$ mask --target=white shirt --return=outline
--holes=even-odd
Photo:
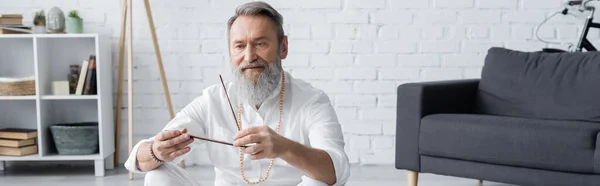
[[[348,158],[344,150],[344,141],[342,131],[337,116],[328,96],[321,90],[314,88],[308,83],[294,78],[286,71],[285,76],[285,87],[283,113],[279,134],[287,138],[310,147],[321,149],[328,153],[333,162],[337,181],[335,185],[344,185],[350,175],[350,167]],[[166,125],[163,130],[179,130],[186,127],[190,134],[233,143],[233,137],[238,130],[221,83],[205,88],[202,94],[176,114],[175,118]],[[208,154],[211,162],[215,167],[215,185],[246,185],[240,173],[239,148],[231,146],[197,140],[191,145],[192,150],[201,144],[206,144]],[[242,130],[255,126],[267,125],[276,131],[279,116],[280,85],[261,106],[258,110],[253,106],[246,104],[242,105]],[[281,159],[276,159],[267,180],[259,185],[305,185],[310,179],[301,172]],[[247,154],[244,158],[244,171],[247,178],[251,181],[256,181],[264,176],[269,164],[270,159],[256,160],[251,160]],[[154,139],[150,138],[141,141],[134,146],[125,166],[130,171],[137,173],[143,173],[135,166],[137,151],[141,143]],[[237,117],[240,100],[237,96],[231,94],[232,82],[228,82],[226,86],[233,107]],[[183,160],[182,156],[170,163],[177,163]]]

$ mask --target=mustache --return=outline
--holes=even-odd
[[[260,60],[255,60],[255,61],[245,64],[239,66],[238,69],[240,70],[244,70],[248,68],[253,68],[260,67],[265,68],[269,65],[268,64],[266,61]]]

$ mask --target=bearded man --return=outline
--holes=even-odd
[[[154,137],[142,140],[135,145],[124,166],[131,172],[145,174],[145,185],[199,185],[199,180],[177,165],[189,152],[201,144],[206,144],[208,154],[216,174],[214,186],[251,184],[270,185],[344,185],[349,177],[349,161],[344,149],[344,142],[341,128],[336,114],[328,96],[322,91],[301,80],[293,78],[289,73],[283,70],[281,62],[288,54],[288,40],[282,27],[283,21],[282,15],[265,2],[251,2],[237,7],[234,15],[228,22],[228,37],[230,62],[235,78],[232,82],[225,83],[225,87],[218,83],[203,90],[202,94],[185,107]],[[233,141],[233,146],[196,140],[189,135],[198,136],[223,141]]]

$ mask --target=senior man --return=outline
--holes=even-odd
[[[176,165],[183,157],[200,144],[206,144],[210,159],[216,173],[214,185],[240,185],[249,184],[272,185],[344,185],[350,175],[348,158],[344,151],[344,142],[340,124],[328,96],[322,91],[301,80],[294,78],[282,68],[281,62],[288,54],[288,40],[282,27],[283,17],[273,8],[265,2],[251,2],[239,6],[228,22],[228,37],[230,61],[235,79],[224,84],[218,83],[203,90],[202,94],[185,107],[154,137],[142,140],[135,145],[125,165],[127,169],[135,173],[145,173],[145,185],[199,185],[199,181],[192,175]],[[189,135],[204,137],[224,141],[233,141],[233,146],[196,140]]]

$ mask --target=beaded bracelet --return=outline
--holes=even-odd
[[[149,148],[149,152],[153,160],[158,163],[163,163],[164,161],[157,158],[153,152],[152,148],[153,142],[150,142]]]

